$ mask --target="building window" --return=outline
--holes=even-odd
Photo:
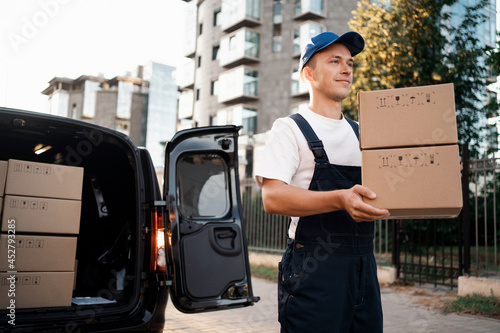
[[[244,95],[251,96],[257,96],[258,92],[258,72],[254,70],[248,69],[250,68],[245,68],[244,75]]]
[[[199,35],[202,35],[203,31],[203,23],[200,23],[199,26]]]
[[[220,26],[221,24],[221,9],[217,9],[214,13],[213,22],[213,26]]]
[[[219,55],[220,45],[218,44],[216,45],[214,45],[212,49],[212,60],[219,60]]]
[[[259,57],[259,53],[260,35],[257,33],[246,29],[245,34],[245,56],[249,56],[252,57],[257,58]]]
[[[242,110],[242,124],[243,128],[241,134],[255,134],[257,130],[257,110],[255,109],[245,108],[245,106]]]
[[[198,56],[197,66],[198,68],[201,67],[201,56]]]
[[[200,89],[196,89],[196,100],[198,101],[200,98]]]
[[[134,84],[129,82],[123,81],[118,81],[118,91],[117,102],[116,117],[124,119],[129,119],[131,115],[132,96],[134,91]]]
[[[296,55],[300,54],[302,49],[303,49],[311,37],[312,38],[320,33],[324,32],[324,28],[316,23],[310,22],[306,22],[294,30],[293,47],[293,54]]]
[[[214,96],[218,94],[218,80],[216,79],[211,82],[211,95]]]
[[[273,24],[281,24],[282,22],[282,1],[280,0],[274,0],[273,3]]]
[[[281,0],[273,0],[273,28],[272,47],[272,51],[275,53],[281,52],[282,48],[282,26],[281,28],[282,22],[282,4]]]
[[[82,116],[91,118],[95,116],[96,95],[98,91],[102,90],[99,82],[94,82],[87,79],[84,84],[84,97],[82,109]]]
[[[246,0],[246,12],[248,16],[248,17],[252,18],[256,20],[260,20],[261,8],[261,1],[259,0]]]
[[[282,51],[282,41],[281,30],[280,30],[278,35],[273,36],[272,41],[272,50],[274,53],[278,53]],[[280,27],[281,29],[281,26]]]

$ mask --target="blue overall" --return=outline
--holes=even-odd
[[[383,331],[382,310],[375,258],[373,254],[374,222],[355,222],[345,210],[303,217],[299,219],[294,240],[289,240],[288,246],[279,265],[279,280],[278,295],[279,317],[282,332],[341,333],[367,332],[374,333]],[[315,168],[309,189],[315,191],[325,191],[350,188],[361,181],[361,168],[357,166],[347,166],[330,164],[322,143],[304,118],[297,113],[291,116],[297,123],[307,140],[315,158]],[[358,137],[358,124],[348,119],[354,131]]]

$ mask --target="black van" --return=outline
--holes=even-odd
[[[228,126],[195,128],[178,132],[166,146],[164,183],[161,191],[149,153],[146,149],[137,146],[124,134],[85,122],[43,114],[0,107],[0,160],[16,159],[36,162],[78,166],[84,169],[80,226],[77,242],[76,259],[76,276],[73,295],[75,301],[69,306],[40,308],[0,309],[0,332],[44,332],[163,331],[169,293],[174,305],[182,312],[191,313],[213,310],[220,310],[252,305],[260,299],[253,294],[250,276],[245,229],[240,200],[237,151],[239,126]],[[41,154],[34,154],[37,146],[52,147]],[[7,256],[7,249],[0,247],[0,256]]]

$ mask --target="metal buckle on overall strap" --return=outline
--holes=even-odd
[[[321,140],[315,140],[313,141],[309,141],[309,146],[315,158],[316,163],[317,162],[324,162],[326,159],[326,153],[325,153],[323,144]]]

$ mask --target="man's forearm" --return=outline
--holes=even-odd
[[[369,189],[359,185],[347,190],[321,191],[312,191],[292,186],[278,180],[264,179],[262,190],[264,207],[267,213],[299,217],[325,213],[340,210],[346,210],[356,222],[386,218],[389,214],[388,210],[375,208],[363,202],[362,197],[375,198],[375,194]]]

